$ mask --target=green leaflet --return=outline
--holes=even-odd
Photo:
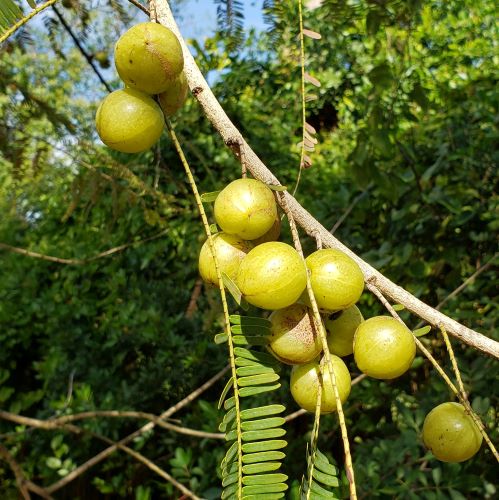
[[[286,408],[282,405],[269,405],[251,409],[241,411],[241,419],[245,420],[282,413]]]
[[[240,325],[244,326],[249,325],[251,326],[258,325],[269,328],[271,324],[269,320],[259,317],[255,317],[235,315],[231,315],[229,318],[232,325]]]
[[[210,203],[215,201],[217,197],[220,192],[220,189],[219,191],[209,192],[201,194],[201,200],[205,203]]]
[[[214,341],[217,344],[221,344],[227,342],[228,338],[227,334],[223,333],[220,333],[216,335],[215,334]]]
[[[247,387],[251,386],[260,385],[276,382],[280,378],[278,374],[272,373],[262,374],[238,378],[237,381],[239,387]]]
[[[259,485],[243,486],[243,494],[262,494],[269,493],[286,491],[288,487],[285,483],[276,483],[272,484]]]
[[[235,397],[233,396],[229,398],[224,402],[224,409],[227,410],[228,410],[235,406]]]
[[[232,380],[232,376],[227,382],[221,394],[218,405],[218,408],[219,410],[222,406],[226,397],[228,392],[232,386],[233,385]]]
[[[276,373],[274,368],[266,366],[260,365],[252,365],[248,366],[243,366],[236,369],[236,373],[239,377],[255,375],[258,375],[266,373]]]
[[[247,334],[264,336],[270,334],[270,330],[269,326],[258,324],[239,324],[237,325],[232,325],[231,328],[232,333],[237,335],[238,334],[249,335]]]
[[[270,439],[281,437],[285,435],[286,431],[281,428],[273,428],[269,429],[254,431],[247,431],[242,433],[242,440],[246,442],[247,441],[254,441]],[[258,441],[261,442],[266,442],[264,441]]]
[[[282,492],[279,493],[270,493],[266,494],[250,495],[243,496],[243,500],[277,500],[282,498],[286,495]]]
[[[279,383],[274,385],[269,386],[251,387],[244,387],[238,390],[239,395],[242,397],[246,397],[261,393],[266,392],[272,391],[277,389],[282,385]]]
[[[247,476],[243,478],[243,485],[266,485],[283,482],[287,480],[288,476],[284,474],[280,473],[276,473],[274,474],[260,474],[251,476]]]
[[[237,482],[238,480],[239,475],[237,469],[236,472],[234,472],[224,477],[222,481],[222,486],[225,487],[232,484]]]
[[[242,444],[242,448],[244,453],[253,453],[264,452],[281,449],[287,446],[287,441],[283,440],[269,440],[265,441],[262,441]],[[280,459],[279,457],[274,459]],[[244,456],[243,461],[244,463]]]
[[[313,474],[313,478],[320,482],[321,483],[328,486],[335,487],[339,486],[339,481],[338,477],[326,474],[320,471],[316,468],[314,468]]]
[[[266,353],[253,351],[240,347],[235,347],[234,352],[236,356],[258,362],[262,364],[274,366],[280,363],[271,355]]]
[[[267,429],[284,425],[285,419],[281,417],[275,417],[271,418],[261,419],[250,421],[243,421],[241,427],[243,431],[250,431]]]
[[[279,363],[275,358],[267,353],[242,347],[240,345],[265,345],[269,342],[270,332],[270,321],[260,318],[234,315],[230,318],[231,326],[231,339],[234,346],[234,357],[232,361],[235,365],[236,380],[238,388],[233,396],[226,399],[233,377],[229,380],[221,396],[219,405],[224,407],[227,411],[219,427],[220,431],[225,432],[225,440],[232,443],[221,465],[223,493],[222,499],[242,498],[252,498],[265,499],[282,498],[287,487],[286,482],[287,476],[278,471],[285,454],[280,450],[288,445],[282,438],[286,432],[282,427],[286,420],[278,415],[284,411],[286,407],[276,404],[242,410],[236,411],[237,398],[244,398],[280,388]],[[225,334],[220,334],[215,337],[216,342],[224,343],[229,340]]]
[[[314,460],[314,467],[312,473],[312,479],[310,482],[310,495],[307,496],[309,488],[309,480],[305,478],[302,485],[301,499],[311,498],[312,499],[337,499],[341,498],[339,490],[340,482],[338,468],[329,462],[328,458],[316,448],[315,454],[308,454],[308,461]]]
[[[243,451],[248,454],[243,455],[243,464],[253,464],[266,461],[282,460],[285,456],[284,452],[276,451],[271,451],[259,453],[250,453],[248,449],[245,450],[245,446],[248,447],[251,445],[243,445]],[[281,447],[285,447],[288,443],[284,441],[285,444]]]
[[[263,472],[275,471],[280,468],[282,462],[262,462],[264,463],[259,463],[247,465],[243,465],[243,474],[259,474]]]
[[[267,345],[270,341],[267,336],[253,335],[241,336],[243,335],[233,335],[233,343],[236,345],[251,345],[256,346]]]

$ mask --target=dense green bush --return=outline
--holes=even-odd
[[[123,244],[135,243],[111,255],[80,264],[61,264],[0,249],[0,408],[38,419],[90,410],[136,410],[160,414],[226,365],[226,351],[211,340],[222,326],[217,291],[204,288],[193,317],[184,315],[197,279],[197,254],[205,237],[180,164],[166,135],[157,150],[130,157],[109,151],[97,142],[92,126],[96,103],[103,94],[63,32],[49,39],[34,31],[35,47],[18,38],[0,48],[0,181],[0,243],[66,259],[86,259]],[[316,99],[307,104],[308,121],[316,128],[319,142],[311,156],[314,166],[303,172],[296,198],[330,229],[354,199],[358,199],[335,235],[372,265],[433,307],[492,257],[497,247],[497,57],[494,52],[494,2],[487,0],[355,2],[324,1],[321,8],[306,12],[306,25],[323,34],[321,41],[306,40],[307,70],[322,82]],[[441,464],[425,451],[419,437],[426,412],[452,396],[427,361],[418,355],[411,372],[397,381],[383,382],[366,379],[354,387],[346,409],[360,498],[492,498],[495,493],[494,458],[485,445],[475,459],[462,464]],[[296,2],[286,1],[273,6],[273,32],[248,35],[237,54],[225,43],[234,41],[219,33],[195,45],[196,58],[205,73],[215,72],[214,92],[255,151],[290,190],[297,180],[301,121]],[[98,452],[105,446],[90,436],[28,429],[1,421],[2,440],[33,481],[49,485]],[[223,455],[223,444],[155,429],[132,445],[203,498],[220,498],[217,467]],[[173,487],[124,454],[116,453],[62,490],[57,498],[178,498]],[[176,118],[175,125],[202,192],[216,191],[239,175],[239,167],[192,98]],[[493,338],[497,321],[497,269],[491,266],[441,309],[453,318]],[[471,403],[494,436],[497,398],[491,391],[497,374],[495,361],[453,341]],[[312,418],[306,415],[288,423],[286,473],[294,480],[289,498],[298,498],[298,486],[305,468],[305,449]],[[215,433],[221,414],[216,408],[221,382],[177,416],[185,426]],[[138,428],[138,420],[100,418],[82,422],[83,428],[116,440]],[[342,445],[335,417],[323,418],[319,447],[341,465]],[[422,339],[450,374],[450,367],[442,338],[434,331]],[[1,498],[17,498],[15,480],[6,462],[0,462]],[[90,19],[89,45],[102,36],[109,22],[95,13]],[[359,305],[365,317],[381,313],[381,305],[366,291]],[[297,409],[288,392],[285,370],[280,396],[290,412]],[[82,12],[69,12],[78,28]],[[311,252],[315,242],[304,240],[305,248]],[[413,328],[419,319],[404,315]]]

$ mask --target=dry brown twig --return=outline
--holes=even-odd
[[[442,324],[448,333],[454,336],[463,342],[493,357],[499,358],[499,343],[461,324],[426,304],[384,276],[340,242],[287,192],[284,197],[297,224],[303,228],[308,235],[320,234],[324,247],[338,248],[356,261],[363,271],[365,281],[375,280],[377,287],[387,296],[396,303],[404,304],[405,308],[434,326]],[[205,114],[226,143],[237,157],[239,145],[243,145],[246,156],[246,166],[253,176],[268,184],[280,184],[278,180],[257,156],[228,117],[213,94],[197,65],[180,33],[167,0],[156,0],[155,4],[158,21],[172,30],[180,40],[184,53],[185,64],[184,69],[191,91],[200,104]]]

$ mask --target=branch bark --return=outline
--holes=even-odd
[[[374,285],[394,302],[404,305],[406,309],[434,326],[443,325],[447,332],[460,340],[486,354],[499,358],[499,343],[494,340],[463,325],[426,304],[410,293],[387,278],[358,256],[337,239],[312,216],[293,196],[285,191],[285,200],[297,224],[311,237],[319,235],[324,247],[339,249],[355,260],[363,271],[365,281]],[[212,92],[189,50],[179,30],[167,0],[154,0],[157,20],[176,34],[183,48],[185,65],[184,69],[191,92],[200,104],[206,116],[236,156],[240,154],[241,149],[245,150],[247,168],[254,177],[268,184],[280,185],[279,181],[254,152],[231,121]]]

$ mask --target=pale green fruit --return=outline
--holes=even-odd
[[[445,462],[461,462],[469,459],[479,451],[482,443],[482,435],[471,417],[467,412],[464,406],[458,403],[452,402],[446,402],[436,407],[427,414],[423,426],[423,440],[425,445],[433,454],[439,460]]]
[[[254,240],[264,235],[273,225],[277,216],[277,208],[273,192],[263,183],[255,179],[245,178],[233,181],[220,192],[215,201],[214,207],[215,219],[224,232],[237,235],[247,240]]]
[[[353,341],[356,329],[363,322],[363,317],[358,307],[354,305],[339,313],[339,316],[335,316],[334,318],[325,320],[325,326],[328,332],[328,337],[327,339],[330,352],[341,357],[347,356],[353,353]]]
[[[251,243],[241,239],[234,235],[230,235],[223,233],[218,233],[212,237],[220,270],[229,276],[234,282],[241,263],[243,259],[252,247]],[[207,239],[201,249],[199,256],[199,270],[203,281],[214,284],[218,286],[218,282],[215,264],[210,248],[209,241]]]
[[[144,22],[136,25],[131,28],[119,38],[116,44],[114,54],[116,68],[121,79],[129,86],[150,94],[158,94],[166,91],[176,77],[181,73],[184,63],[181,45],[174,33],[162,25],[152,22]]]
[[[175,78],[167,89],[158,96],[159,103],[166,116],[171,116],[177,112],[183,105],[188,95],[188,84],[184,72],[182,71],[179,76]]]
[[[281,242],[267,242],[253,248],[242,261],[237,276],[237,284],[246,301],[258,307],[271,310],[282,309],[296,302],[306,286],[306,270],[303,260],[293,247]]]
[[[371,377],[379,379],[393,379],[405,373],[410,367],[415,357],[416,347],[413,334],[408,328],[393,317],[383,316],[371,317],[359,325],[354,336],[354,358],[359,370]]]
[[[298,405],[302,408],[310,412],[315,412],[318,392],[320,372],[319,364],[314,361],[305,364],[294,366],[291,372],[290,385],[291,394]],[[340,399],[343,404],[346,401],[350,393],[351,387],[351,377],[347,367],[341,358],[331,354],[332,364]],[[324,363],[321,399],[321,414],[330,413],[336,411],[337,407],[334,391],[329,371]]]
[[[277,213],[276,218],[273,224],[269,230],[262,236],[252,241],[256,245],[267,242],[277,241],[279,238],[281,230],[281,219],[279,213]]]
[[[121,152],[130,153],[145,151],[158,141],[164,127],[164,119],[163,114],[159,106],[149,95],[134,89],[126,89],[115,91],[108,95],[101,103],[96,114],[96,128],[101,139],[107,146]]]
[[[314,321],[313,312],[304,305],[296,303],[286,308],[277,310],[272,313],[269,318],[271,325],[271,331],[270,342],[268,346],[269,351],[278,359],[282,362],[288,364],[299,364],[308,362],[316,358],[322,350],[322,345],[319,332],[320,326]]]
[[[356,303],[359,299],[363,291],[364,285],[364,279],[362,271],[356,262],[344,253],[335,249],[321,249],[308,256],[305,263],[310,271],[310,279],[315,298],[319,309],[332,312],[346,309]]]

